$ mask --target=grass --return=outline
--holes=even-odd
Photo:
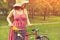
[[[60,24],[44,24],[42,25],[34,26],[31,28],[39,28],[40,30],[39,34],[47,34],[50,40],[60,40],[60,31],[59,33],[60,28]],[[30,29],[29,27],[28,30]],[[30,32],[29,30],[28,32]]]
[[[42,24],[42,25],[34,25],[30,28],[30,27],[27,27],[27,30],[30,35],[32,28],[39,28],[40,29],[39,34],[47,34],[50,40],[60,40],[60,23],[57,23],[57,24]],[[5,21],[0,20],[0,40],[7,40],[8,39],[8,33],[9,33],[9,26],[7,26],[9,24]],[[47,20],[49,22],[51,21],[51,22],[53,22],[53,20],[57,20],[57,21],[54,21],[54,22],[60,22],[59,20],[60,20],[60,17],[55,17],[55,18],[54,17],[50,19],[53,19],[53,20],[50,20],[50,21],[49,20]],[[33,40],[34,38],[33,36],[30,36],[29,40]],[[54,18],[54,19],[53,18]],[[55,18],[56,18],[56,19]],[[58,19],[59,19],[59,20]],[[41,22],[41,21],[40,22]],[[46,21],[45,21],[46,22]]]
[[[47,34],[50,40],[60,40],[60,31],[59,33],[60,29],[60,24],[42,24],[44,25],[33,26],[30,28],[28,27],[27,29],[29,34],[30,32],[31,34],[31,29],[34,28],[39,28],[40,30],[39,34]],[[2,27],[6,27],[8,28],[0,28],[0,40],[7,40],[8,36],[9,28],[7,26],[0,26]],[[34,36],[32,39],[33,40]],[[31,40],[31,37],[30,38]]]
[[[8,39],[8,35],[9,29],[5,28],[0,28],[0,40],[7,40]],[[3,27],[4,27],[4,26],[3,25]]]
[[[48,17],[47,15],[46,20],[45,19],[44,21],[42,16],[35,16],[35,17],[30,19],[31,22],[34,23],[47,23],[56,22],[60,22],[60,17],[56,16],[50,16]]]

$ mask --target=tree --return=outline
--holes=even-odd
[[[16,0],[8,0],[8,7],[10,11],[12,9],[14,4],[15,4]]]

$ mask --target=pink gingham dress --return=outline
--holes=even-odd
[[[17,13],[14,9],[15,12],[12,12],[16,14],[13,14],[13,18],[12,16],[13,20],[13,25],[22,30],[26,30],[27,19],[25,14],[23,10],[23,13],[21,15],[17,14]],[[14,40],[14,32],[10,27],[9,39],[10,40]],[[26,35],[25,40],[28,40],[28,36],[27,37]]]

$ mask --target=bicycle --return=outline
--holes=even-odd
[[[28,36],[35,35],[35,40],[49,40],[48,36],[43,34],[44,35],[40,35],[38,34],[39,30],[40,29],[32,29],[32,33],[24,36]],[[17,30],[19,31],[15,31],[15,35],[16,35],[15,39],[15,40],[19,40],[20,39],[16,39],[16,37],[18,37],[22,39],[20,40],[25,40],[24,39],[22,35],[20,35],[20,31],[22,30]],[[24,31],[25,33],[27,32],[25,31]]]
[[[44,35],[39,35],[38,33],[39,29],[33,29],[32,31],[34,32],[36,36],[35,37],[36,40],[49,40],[48,36],[43,34]]]

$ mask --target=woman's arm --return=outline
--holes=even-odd
[[[7,17],[7,21],[11,27],[12,23],[10,19],[11,18],[13,14],[12,15],[13,11],[11,11]]]
[[[27,20],[27,24],[30,25],[30,20],[29,22],[28,14],[26,9],[24,9],[25,15],[26,13]]]

